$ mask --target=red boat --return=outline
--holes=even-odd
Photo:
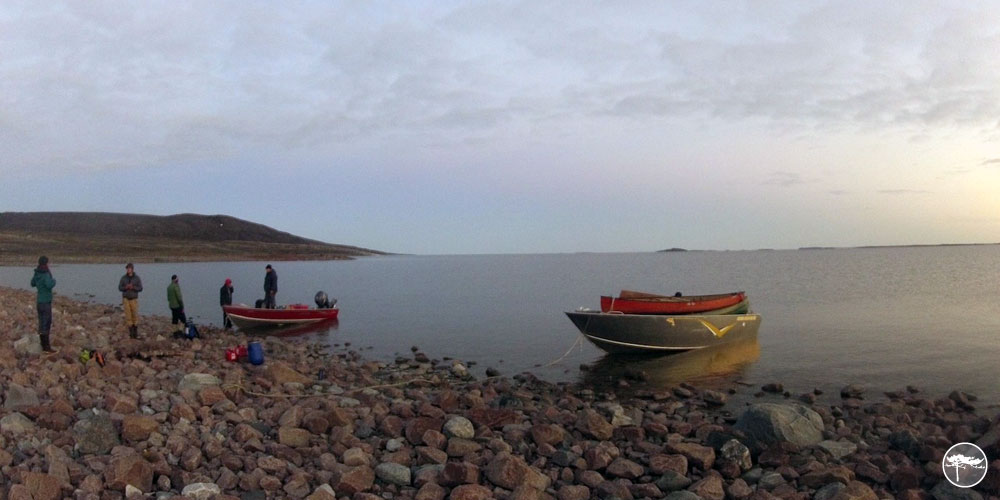
[[[338,317],[339,309],[335,307],[325,308],[311,308],[304,304],[292,304],[281,308],[271,309],[250,307],[243,305],[236,306],[232,305],[224,306],[223,310],[235,325],[242,329],[271,326],[301,324],[332,320]]]
[[[734,306],[746,299],[746,293],[741,291],[723,294],[694,296],[684,296],[676,297],[628,291],[623,290],[619,297],[601,296],[601,311],[629,314],[668,314],[672,315],[701,313]]]

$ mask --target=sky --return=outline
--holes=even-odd
[[[0,211],[97,211],[167,215],[179,213],[227,214],[310,238],[398,253],[459,254],[652,251],[672,247],[707,250],[999,242],[1000,229],[1000,3],[962,0],[890,2],[848,1],[368,1],[264,2],[242,0],[210,2],[0,2]]]

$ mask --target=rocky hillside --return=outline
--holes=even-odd
[[[15,264],[28,264],[40,254],[60,257],[62,261],[83,262],[116,262],[123,259],[141,261],[246,260],[328,260],[383,254],[378,251],[353,246],[332,244],[304,238],[263,225],[224,215],[181,214],[166,216],[88,212],[1,212],[0,217],[0,263]]]

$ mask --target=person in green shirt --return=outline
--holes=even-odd
[[[170,284],[167,289],[167,295],[168,305],[172,314],[171,324],[176,325],[180,322],[182,329],[187,321],[184,311],[184,307],[182,295],[177,275],[172,275]]]
[[[42,350],[46,352],[54,352],[50,343],[50,333],[52,318],[52,290],[56,283],[48,267],[48,260],[47,256],[40,256],[38,260],[38,267],[34,270],[34,274],[29,285],[37,289],[37,311],[39,323],[39,333]]]

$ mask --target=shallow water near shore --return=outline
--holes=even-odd
[[[668,253],[445,256],[390,256],[326,262],[272,262],[279,275],[278,303],[311,303],[317,289],[339,299],[340,321],[325,330],[298,333],[300,337],[350,345],[372,359],[391,360],[416,346],[433,358],[451,357],[476,363],[475,371],[493,367],[508,375],[528,370],[547,380],[614,386],[627,366],[644,378],[631,384],[656,388],[686,380],[707,385],[737,381],[755,386],[778,381],[794,394],[818,388],[830,393],[847,384],[860,384],[874,391],[897,390],[913,384],[931,395],[943,395],[955,388],[977,395],[986,403],[1000,402],[1000,378],[994,368],[1000,353],[1000,245],[939,247]],[[757,341],[728,348],[657,358],[611,358],[582,339],[563,312],[581,307],[599,308],[599,297],[623,289],[692,294],[747,290],[753,310],[764,317]],[[219,324],[218,290],[225,278],[232,278],[236,286],[234,302],[251,304],[262,295],[264,261],[226,263],[136,264],[146,290],[140,296],[140,313],[167,315],[166,292],[170,274],[179,275],[188,314],[203,323]],[[63,265],[53,262],[58,294],[99,303],[119,304],[117,284],[123,265]],[[0,285],[29,289],[30,267],[2,267]]]

